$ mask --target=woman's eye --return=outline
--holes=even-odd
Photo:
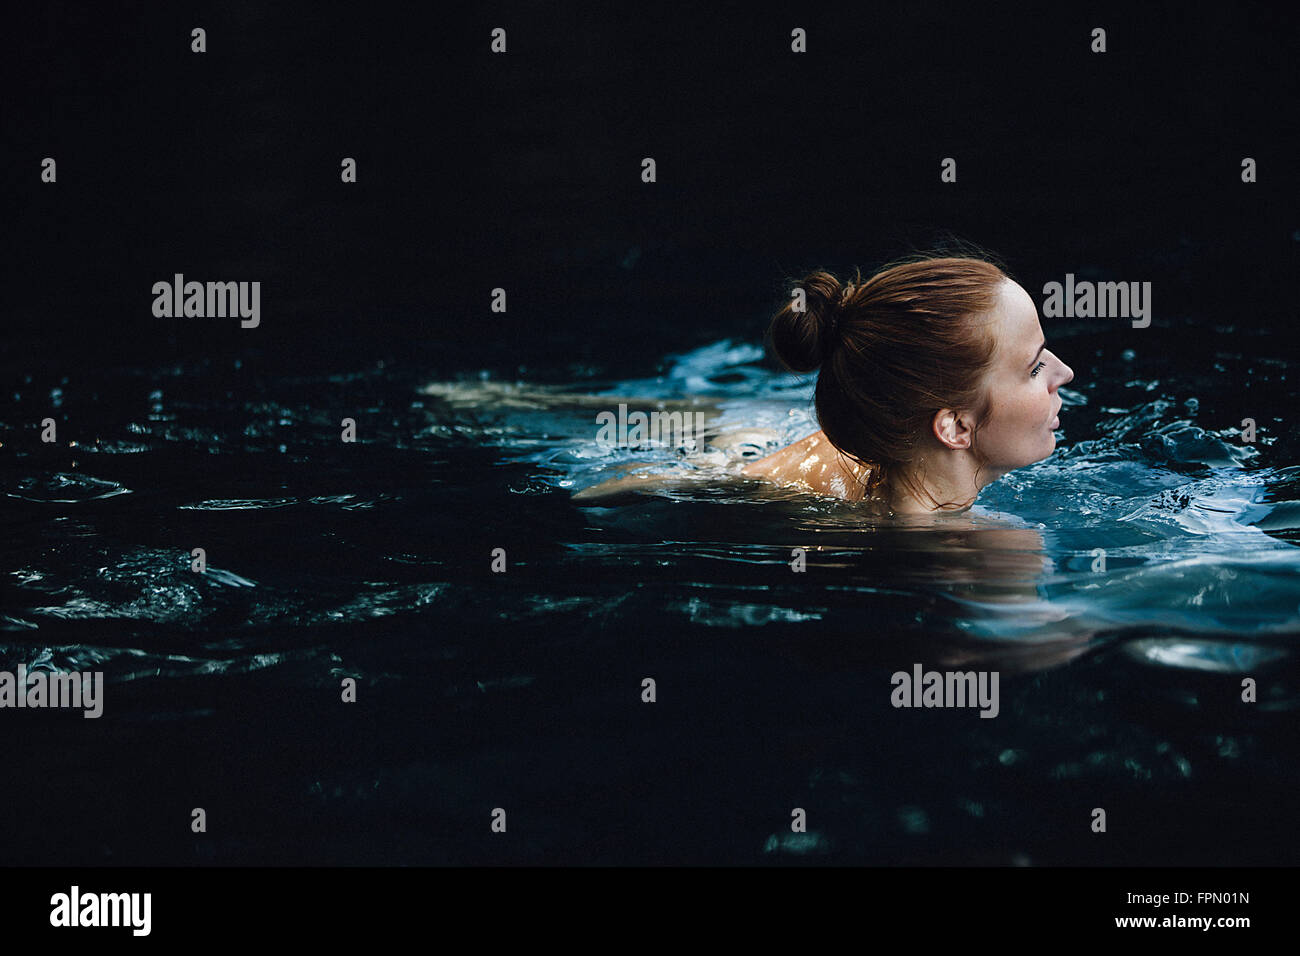
[[[1045,366],[1045,362],[1040,361],[1030,373],[1031,377],[1036,377],[1038,371]]]

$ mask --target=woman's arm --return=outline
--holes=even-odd
[[[621,503],[639,494],[686,486],[701,481],[701,476],[667,473],[648,473],[627,475],[608,479],[595,485],[579,490],[572,495],[571,500],[577,504],[603,506]],[[618,467],[624,471],[650,463],[632,463]]]

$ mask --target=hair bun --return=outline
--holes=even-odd
[[[771,348],[781,362],[792,371],[804,373],[816,370],[829,358],[840,339],[844,302],[854,289],[853,283],[843,286],[834,275],[818,268],[794,284],[790,292],[790,301],[774,316],[769,333]],[[803,310],[795,310],[799,289],[803,292]]]

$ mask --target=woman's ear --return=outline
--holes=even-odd
[[[973,420],[969,413],[947,408],[937,411],[932,421],[932,430],[935,437],[943,446],[956,450],[970,449],[973,438]]]

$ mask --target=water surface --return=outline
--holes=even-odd
[[[16,381],[4,409],[5,568],[0,664],[105,672],[105,717],[9,712],[10,863],[754,862],[809,859],[850,863],[1295,863],[1295,645],[1300,627],[1300,467],[1280,417],[1259,416],[1257,442],[1240,441],[1241,382],[1261,396],[1291,395],[1285,364],[1223,349],[1201,371],[1181,371],[1170,358],[1111,350],[1106,335],[1080,330],[1059,348],[1076,369],[1054,455],[988,486],[963,525],[873,527],[851,503],[707,477],[812,431],[811,380],[773,372],[754,343],[726,340],[662,359],[656,375],[632,379],[559,371],[509,377],[480,368],[438,377],[410,358],[278,379],[232,364],[199,363]],[[609,449],[596,443],[595,413],[624,401],[707,407],[720,444],[688,460],[669,448]],[[999,670],[1001,712],[892,708],[890,674],[919,662],[928,668]],[[695,474],[703,480],[615,507],[576,507],[569,494],[633,461]],[[489,812],[508,809],[510,841],[489,839]],[[37,421],[59,415],[59,442],[42,446]],[[193,807],[208,810],[209,834],[188,831]],[[791,808],[808,810],[809,833],[790,833]],[[1092,808],[1107,809],[1110,833],[1089,832]],[[358,680],[358,703],[340,702],[343,678]],[[340,442],[342,418],[357,420],[359,441]],[[191,548],[206,548],[208,572],[190,570]],[[641,702],[643,678],[656,680],[657,703]],[[1257,703],[1241,702],[1243,678],[1257,682]],[[806,548],[807,572],[791,571],[793,549]],[[491,571],[495,548],[505,549],[506,573]]]

